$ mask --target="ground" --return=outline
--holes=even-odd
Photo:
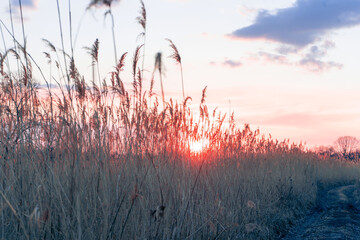
[[[298,223],[283,240],[326,240],[324,239],[353,240],[360,239],[360,187],[356,184],[344,184],[342,185],[334,185],[331,187],[320,187],[318,199],[318,206],[313,212]]]

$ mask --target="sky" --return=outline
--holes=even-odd
[[[224,113],[233,112],[239,127],[248,122],[251,127],[281,140],[287,138],[295,142],[306,142],[306,146],[331,145],[338,137],[348,135],[360,138],[360,49],[359,45],[360,33],[360,0],[154,0],[144,0],[147,13],[147,23],[145,57],[145,79],[150,79],[156,53],[160,51],[163,55],[165,69],[164,86],[167,98],[171,97],[181,99],[181,80],[179,66],[168,57],[172,53],[165,38],[172,39],[179,51],[183,62],[185,93],[193,98],[193,103],[198,104],[201,97],[201,90],[207,85],[207,103],[212,110],[216,107]],[[71,0],[72,29],[74,54],[80,72],[89,80],[91,73],[91,59],[83,47],[90,47],[98,37],[100,44],[100,69],[102,78],[108,77],[114,66],[114,52],[111,31],[111,17],[103,17],[108,8],[102,7],[87,8],[89,1],[79,1]],[[61,49],[58,14],[56,0],[22,0],[27,48],[46,74],[50,69],[43,52],[49,50],[41,39],[46,39]],[[122,0],[112,4],[115,27],[117,52],[118,58],[125,52],[129,52],[124,75],[124,82],[131,83],[131,61],[135,48],[145,40],[138,35],[142,32],[141,26],[136,22],[141,6],[140,2],[135,0]],[[11,3],[14,22],[15,35],[19,42],[23,42],[20,18],[19,0],[9,0],[0,2],[0,19],[10,30],[9,3]],[[70,52],[69,1],[59,0],[61,17],[65,43],[65,51]],[[0,52],[12,46],[11,39],[2,24],[3,40],[0,44]],[[160,85],[156,81],[155,88],[159,93]]]

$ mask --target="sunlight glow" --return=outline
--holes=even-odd
[[[200,153],[205,150],[208,146],[209,145],[209,141],[204,139],[200,140],[190,140],[189,143],[189,148],[192,153]]]

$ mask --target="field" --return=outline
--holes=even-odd
[[[210,111],[206,104],[206,88],[204,88],[197,113],[189,106],[190,98],[185,96],[179,103],[166,96],[163,89],[161,96],[157,96],[152,89],[155,81],[162,81],[161,77],[151,79],[149,88],[144,86],[142,58],[144,46],[139,46],[135,51],[131,68],[133,75],[131,90],[126,88],[121,75],[124,65],[125,54],[118,59],[117,66],[109,79],[99,82],[98,54],[101,50],[97,39],[88,50],[93,62],[92,79],[85,80],[76,68],[76,60],[47,41],[46,57],[56,66],[56,71],[49,77],[41,76],[49,88],[40,88],[33,78],[33,71],[38,70],[36,63],[20,40],[14,39],[15,45],[1,54],[0,101],[0,239],[280,239],[301,218],[313,210],[317,203],[318,186],[358,181],[359,169],[356,164],[320,158],[300,144],[277,140],[262,135],[259,130],[254,130],[246,123],[242,128],[235,124],[234,115],[229,116],[216,111]],[[173,42],[169,40],[174,60],[181,65],[181,56]],[[154,72],[162,73],[160,55],[156,55]],[[139,23],[146,29],[146,11],[143,5]],[[14,56],[16,69],[10,70],[7,60]]]

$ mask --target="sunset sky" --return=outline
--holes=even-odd
[[[193,98],[193,103],[198,105],[202,88],[208,86],[208,103],[211,109],[217,107],[223,112],[234,111],[239,126],[246,123],[266,134],[271,133],[273,137],[280,139],[288,138],[296,142],[305,141],[309,147],[317,145],[330,145],[340,136],[349,135],[360,138],[360,0],[211,0],[144,0],[147,12],[147,23],[145,69],[145,78],[149,81],[154,63],[154,56],[159,51],[163,52],[166,71],[164,82],[167,97],[181,98],[181,81],[179,67],[169,56],[172,52],[164,38],[172,39],[181,54],[184,71],[185,93]],[[114,54],[111,31],[111,21],[109,17],[104,18],[106,7],[86,9],[90,1],[84,0],[71,0],[73,31],[74,53],[80,71],[88,80],[91,75],[91,59],[84,48],[92,45],[97,37],[100,42],[100,67],[102,78],[109,77],[108,73],[114,69]],[[47,73],[48,67],[43,52],[49,50],[41,39],[47,39],[60,49],[61,45],[56,0],[22,0],[28,51]],[[124,82],[131,83],[131,60],[136,46],[143,43],[143,39],[138,37],[142,29],[135,19],[139,14],[141,3],[135,0],[122,0],[111,6],[115,21],[115,27],[118,57],[125,52],[129,52],[124,75]],[[68,11],[69,0],[59,0],[65,41],[65,50],[70,53],[70,41]],[[19,42],[23,42],[18,5],[19,0],[11,0],[15,22],[15,33]],[[0,2],[1,19],[10,30],[9,5],[8,0]],[[5,42],[1,40],[0,51],[11,47],[11,39],[2,25],[2,30]],[[35,76],[41,82],[39,75],[35,72]],[[159,82],[154,87],[159,91]]]

